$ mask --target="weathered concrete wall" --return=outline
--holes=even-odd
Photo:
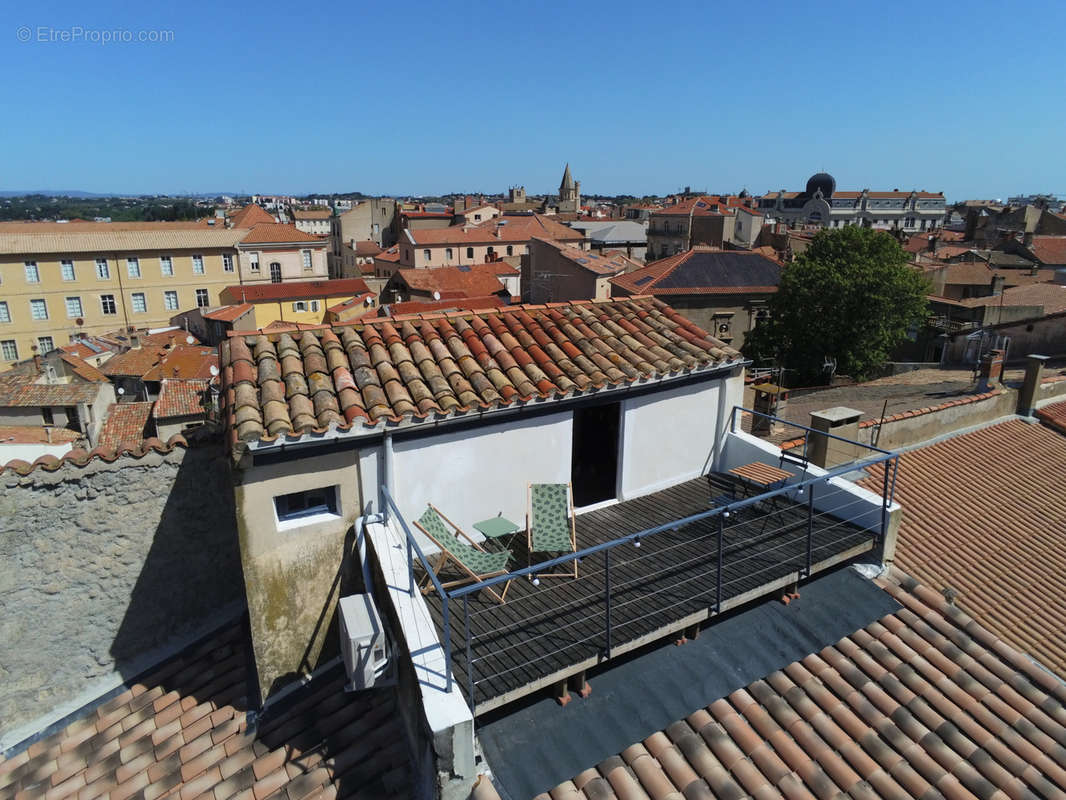
[[[82,468],[67,462],[54,473],[38,468],[25,477],[8,470],[0,476],[0,735],[5,746],[90,700],[138,674],[177,647],[244,609],[231,486],[226,464],[213,448],[184,450],[177,448],[167,454],[151,452],[139,459],[124,457],[110,464],[97,457]]]
[[[926,411],[918,410],[895,415],[884,422],[877,440],[877,447],[891,450],[916,444],[954,431],[988,422],[1015,413],[1017,402],[1017,391],[1004,389],[968,402],[955,401]],[[877,429],[869,420],[864,420],[864,425],[860,428],[858,440],[864,443],[871,443]]]

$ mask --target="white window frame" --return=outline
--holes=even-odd
[[[0,301],[0,323],[10,323],[11,321],[10,310],[7,301]]]
[[[173,257],[169,255],[162,255],[160,258],[160,271],[162,276],[169,277],[174,275],[173,266]]]
[[[163,292],[164,298],[164,310],[171,311],[175,311],[179,310],[178,292],[175,290],[166,290]]]
[[[293,313],[304,313],[308,311],[307,302],[302,300],[294,301],[291,305],[291,309]]]
[[[210,304],[210,298],[208,289],[204,288],[197,288],[195,291],[196,307],[201,308],[208,307]],[[203,302],[201,302],[201,298],[203,298]]]
[[[37,337],[36,341],[38,354],[44,354],[50,352],[55,349],[54,337],[47,335]],[[42,343],[46,340],[50,343],[48,347],[43,346]]]
[[[313,269],[313,264],[312,251],[308,249],[301,250],[302,266],[304,271],[309,271]]]
[[[230,254],[222,254],[223,264],[223,270],[230,273],[234,272],[234,267],[233,256]]]
[[[318,312],[320,308],[320,300],[311,300],[308,304],[308,308],[310,312]]]
[[[128,277],[140,279],[141,273],[138,257],[127,257],[126,262]]]
[[[145,292],[131,292],[131,313],[141,314],[143,313],[147,313],[147,300]],[[142,307],[139,311],[137,307],[137,298],[140,298],[140,302]]]
[[[278,531],[285,531],[321,523],[337,521],[343,518],[343,513],[339,485],[326,486],[275,496],[271,505]],[[324,505],[327,510],[307,512],[290,512],[283,517],[278,511],[279,499],[296,495],[303,495],[324,490],[332,492],[332,504],[329,497]],[[328,510],[331,504],[334,510]]]
[[[29,299],[31,314],[31,319],[35,321],[49,320],[46,299],[42,298]],[[43,310],[43,316],[38,316],[35,312],[35,303],[40,303]]]
[[[249,253],[249,269],[253,272],[259,272],[260,268],[259,257],[260,255],[258,251],[253,251]]]
[[[95,266],[97,279],[102,280],[110,280],[110,275],[109,263],[106,258],[102,259],[95,259]]]
[[[18,348],[17,341],[13,339],[0,341],[0,357],[8,361],[16,361],[18,358]]]
[[[112,316],[117,314],[117,302],[114,294],[100,294],[100,302],[101,314],[105,316]],[[108,299],[113,310],[111,311],[106,310],[107,306],[105,302],[105,298]]]
[[[64,298],[65,309],[67,314],[67,319],[75,319],[84,317],[82,300],[80,296],[69,296]],[[76,304],[77,313],[71,313],[71,306],[72,302]]]
[[[195,254],[192,257],[192,271],[194,275],[205,275],[205,270],[204,259],[203,255]]]
[[[36,261],[25,261],[24,266],[26,281],[29,284],[33,284],[40,283],[40,272]]]
[[[74,261],[69,259],[60,261],[62,281],[71,282],[76,281],[76,275]]]

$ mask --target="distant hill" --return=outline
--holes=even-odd
[[[0,190],[0,196],[5,197],[9,197],[35,195],[39,195],[55,197],[94,198],[103,198],[117,195],[95,193],[78,190]]]

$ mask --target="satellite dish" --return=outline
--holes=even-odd
[[[439,291],[434,291],[433,294],[433,298],[435,301],[439,301],[441,299],[441,295]]]
[[[188,335],[185,340],[188,345],[192,345],[194,344],[196,340],[195,339],[192,335]]]
[[[117,394],[121,396],[125,394],[125,389],[121,387],[117,389]]]
[[[217,366],[213,365],[211,365],[209,370],[211,375],[214,377],[218,375],[219,374],[219,370]]]

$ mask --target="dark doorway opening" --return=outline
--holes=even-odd
[[[578,409],[574,412],[572,466],[571,472],[574,502],[577,507],[585,506],[615,498],[618,471],[620,409],[619,402]]]

